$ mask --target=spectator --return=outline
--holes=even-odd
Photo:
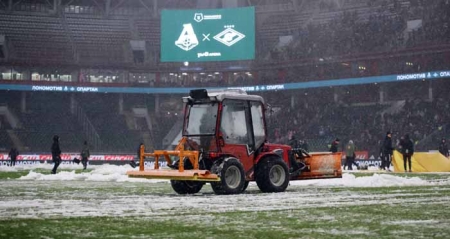
[[[449,156],[449,151],[448,147],[446,143],[446,139],[444,138],[443,137],[439,146],[439,152],[443,155],[448,158]]]
[[[54,166],[51,172],[52,174],[56,174],[56,171],[59,166],[61,162],[61,152],[59,142],[59,137],[58,135],[54,135],[53,139],[53,143],[51,148],[52,158],[54,165]]]
[[[87,142],[88,141],[84,141],[83,148],[80,155],[81,155],[81,162],[83,166],[83,170],[86,170],[87,166],[88,158],[90,157],[90,153],[89,148]]]
[[[355,146],[353,141],[351,139],[347,145],[346,144],[345,150],[346,160],[346,164],[348,168],[348,170],[353,170],[352,165],[355,164],[357,166],[354,162],[355,156]],[[344,167],[345,169],[345,166]]]
[[[8,156],[10,157],[10,165],[11,167],[15,166],[17,158],[17,157],[19,154],[18,150],[14,147],[13,146],[9,152]]]
[[[379,167],[383,170],[387,170],[390,171],[390,167],[392,154],[393,153],[392,140],[392,135],[390,131],[388,131],[385,137],[382,147],[382,154],[381,161],[382,159],[381,167]]]
[[[329,151],[333,153],[339,152],[338,151],[338,147],[340,142],[339,138],[336,138],[332,143]]]
[[[407,163],[408,161],[409,168],[409,172],[412,172],[412,165],[411,158],[414,153],[414,144],[412,140],[410,138],[408,134],[406,134],[403,139],[400,143],[402,151],[404,163],[404,169],[406,173],[407,171]]]
[[[300,140],[300,148],[301,148],[307,152],[309,152],[309,146],[306,140]]]
[[[295,148],[299,148],[299,144],[297,139],[296,139],[295,135],[292,135],[291,138],[288,143],[291,147],[295,149]]]
[[[137,161],[138,159],[137,164],[133,159],[130,163],[130,166],[134,168],[139,167],[140,163],[141,153],[141,147],[145,145],[142,143],[140,143],[139,147],[138,145],[137,154]]]

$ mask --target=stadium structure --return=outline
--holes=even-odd
[[[267,105],[268,131],[272,142],[286,143],[292,135],[307,141],[311,151],[327,151],[329,142],[338,137],[343,142],[353,140],[366,157],[377,156],[380,141],[390,129],[396,139],[407,132],[413,138],[419,150],[432,150],[437,148],[440,138],[450,136],[449,124],[450,120],[450,30],[448,25],[450,6],[449,1],[384,0],[221,0],[135,0],[0,0],[0,151],[6,152],[13,146],[21,152],[49,153],[53,134],[60,135],[62,152],[79,152],[84,140],[88,141],[93,152],[106,154],[135,153],[141,141],[149,148],[171,148],[180,137],[182,108],[181,98],[194,88],[238,88],[265,97]],[[231,61],[175,62],[161,62],[161,13],[165,10],[227,9],[253,6],[255,10],[255,51],[253,59]]]

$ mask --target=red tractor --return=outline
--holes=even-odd
[[[142,145],[139,170],[126,172],[131,177],[154,178],[161,178],[170,179],[173,189],[180,194],[191,194],[199,192],[205,183],[209,181],[215,194],[238,194],[245,191],[250,181],[255,181],[261,192],[282,192],[286,190],[290,180],[342,177],[341,164],[341,153],[335,154],[326,153],[310,155],[287,145],[274,144],[268,143],[264,101],[262,97],[254,95],[248,95],[242,91],[232,91],[210,92],[203,90],[191,90],[189,97],[184,97],[185,108],[182,138],[175,150],[156,150],[152,153],[146,153]],[[154,157],[155,161],[154,168],[149,170],[144,169],[144,157]],[[159,169],[159,159],[164,156],[169,168],[165,169]],[[171,156],[177,156],[177,160],[172,162]]]

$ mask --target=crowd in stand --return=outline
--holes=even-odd
[[[360,14],[356,11],[339,13],[332,21],[323,22],[318,24],[311,23],[304,27],[301,26],[291,32],[295,39],[293,43],[281,48],[274,48],[271,52],[271,56],[270,60],[286,60],[310,58],[340,56],[350,54],[358,54],[374,52],[384,52],[431,43],[449,43],[449,15],[450,3],[445,0],[439,0],[430,4],[423,1],[410,1],[410,6],[405,7],[396,0],[391,5],[386,1],[381,1],[381,6],[369,14],[366,12]],[[407,29],[407,22],[411,20],[422,20],[423,25],[416,28]],[[410,34],[404,35],[405,30]]]
[[[338,137],[344,141],[353,140],[359,149],[367,150],[373,155],[378,155],[380,141],[384,136],[385,131],[392,131],[396,139],[405,134],[409,134],[414,141],[418,145],[420,150],[426,150],[437,149],[439,140],[443,137],[449,137],[448,130],[450,119],[450,100],[448,96],[441,98],[436,98],[431,102],[422,98],[407,99],[404,104],[393,110],[387,108],[392,108],[392,104],[378,104],[374,103],[365,105],[349,104],[324,99],[327,93],[322,90],[314,90],[309,97],[312,104],[304,103],[291,108],[289,102],[278,101],[284,106],[274,113],[268,112],[269,136],[270,140],[280,143],[287,143],[293,134],[298,138],[309,141],[310,149],[314,151],[327,151],[332,140]],[[268,103],[275,99],[268,97]]]
[[[352,13],[345,13],[335,21],[331,21],[323,24],[309,24],[307,27],[298,29],[298,36],[296,41],[285,48],[279,49],[274,49],[271,53],[271,60],[287,60],[335,56],[339,55],[356,54],[389,50],[395,48],[401,43],[397,40],[401,34],[405,26],[405,22],[398,16],[377,15],[379,14],[370,15],[368,19],[363,19],[354,12]]]

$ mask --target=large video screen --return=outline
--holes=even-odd
[[[162,10],[161,15],[161,62],[175,62],[222,61],[245,60],[254,59],[255,53],[255,11],[254,7],[248,7],[244,8],[220,9],[186,10]]]

